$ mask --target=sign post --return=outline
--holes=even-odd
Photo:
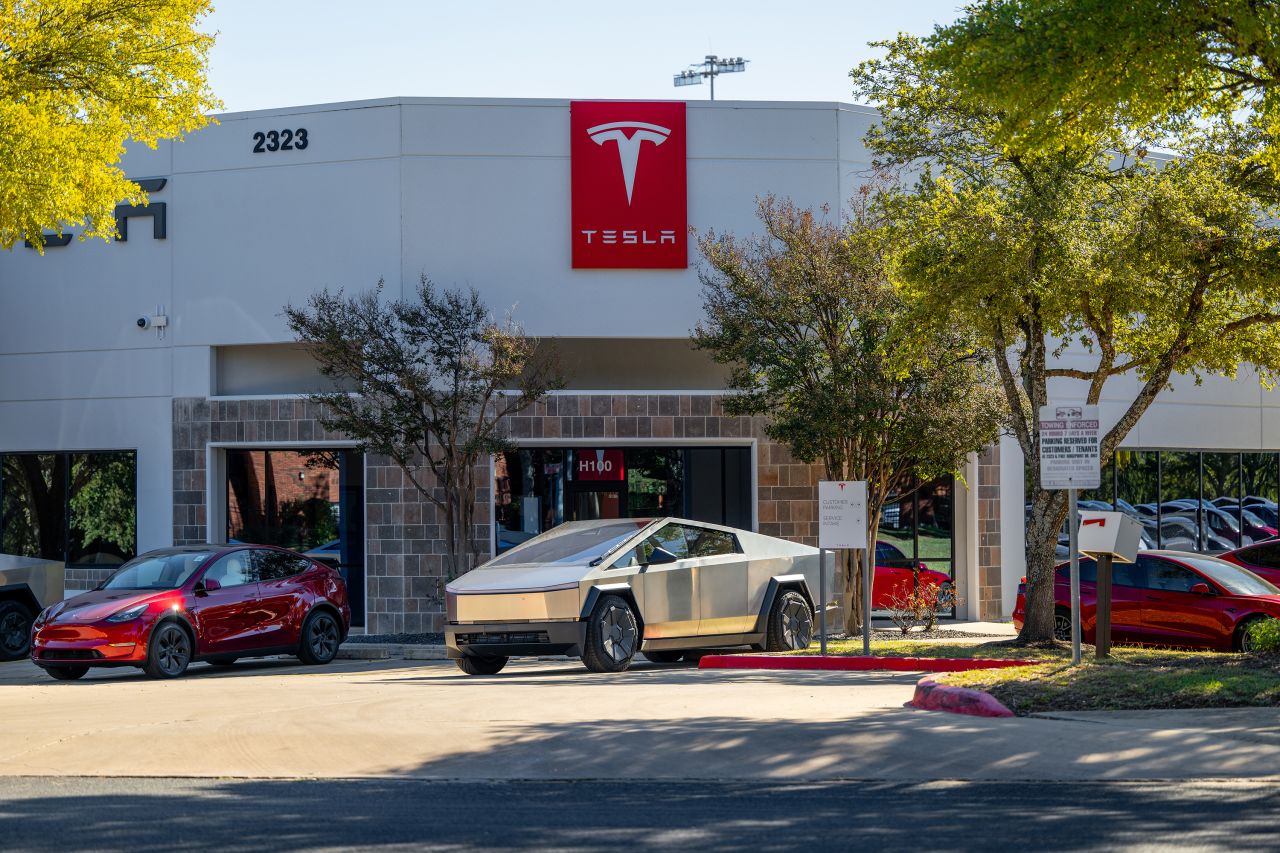
[[[1095,559],[1097,564],[1095,620],[1095,639],[1096,657],[1100,659],[1109,656],[1111,640],[1112,580],[1113,561],[1131,563],[1136,561],[1143,529],[1141,523],[1121,512],[1082,512],[1081,516],[1078,548],[1079,552]]]
[[[1098,406],[1069,403],[1051,403],[1040,408],[1039,419],[1041,487],[1047,489],[1066,489],[1068,493],[1068,511],[1072,624],[1072,665],[1079,664],[1081,659],[1080,585],[1078,540],[1079,528],[1077,490],[1100,487],[1099,420]]]
[[[819,547],[824,550],[852,549],[865,551],[867,547],[867,520],[866,507],[867,485],[866,481],[820,481],[819,486]],[[870,654],[870,568],[864,571],[864,594],[863,637],[864,654]],[[825,654],[825,615],[821,627],[823,637],[822,646]],[[824,613],[827,605],[824,593],[821,607]],[[825,569],[819,574],[825,580]]]

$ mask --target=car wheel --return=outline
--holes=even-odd
[[[1072,621],[1070,611],[1063,608],[1057,608],[1055,611],[1053,633],[1054,639],[1061,642],[1070,642],[1072,638]]]
[[[588,621],[586,642],[582,659],[585,666],[592,672],[621,672],[628,668],[639,646],[640,634],[635,616],[629,604],[621,597],[607,594],[598,601]]]
[[[458,667],[465,673],[469,675],[494,675],[500,672],[510,660],[507,656],[465,656],[456,660]]]
[[[678,650],[665,650],[663,651],[644,651],[642,653],[646,659],[652,662],[662,664],[671,664],[679,662],[685,655],[685,652]]]
[[[789,590],[782,593],[775,599],[769,616],[767,630],[766,650],[771,652],[807,649],[813,638],[813,614],[806,599],[798,592]]]
[[[51,666],[45,667],[46,673],[56,680],[65,681],[77,680],[84,676],[88,670],[88,666],[80,666],[72,665],[70,666]]]
[[[2,601],[0,605],[0,661],[18,660],[26,656],[30,650],[33,616],[25,606],[15,601]]]
[[[234,656],[224,656],[222,657],[211,658],[207,661],[211,666],[222,667],[227,667],[237,663],[238,657]]]
[[[144,670],[149,677],[166,679],[180,677],[186,670],[192,659],[192,644],[189,636],[183,628],[174,622],[163,622],[153,630],[150,638],[147,659]]]
[[[323,610],[312,611],[304,623],[298,656],[305,664],[320,665],[330,663],[336,656],[340,643],[340,632],[337,621],[331,614]]]
[[[1254,650],[1254,641],[1252,635],[1253,628],[1259,623],[1263,621],[1263,617],[1254,617],[1243,620],[1236,629],[1233,645],[1236,651],[1244,653],[1252,653]]]

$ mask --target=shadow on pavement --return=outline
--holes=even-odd
[[[85,849],[105,851],[174,850],[372,849],[382,847],[421,850],[709,850],[740,851],[825,850],[1106,850],[1135,846],[1152,849],[1190,846],[1238,850],[1274,850],[1273,817],[1280,805],[1280,789],[1203,785],[1052,783],[1035,782],[930,784],[827,782],[796,784],[729,782],[682,783],[599,780],[576,782],[196,781],[161,779],[41,779],[0,780],[0,804],[6,822],[6,849],[38,851]]]

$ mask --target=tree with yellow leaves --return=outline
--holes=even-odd
[[[9,0],[0,3],[0,245],[7,249],[23,239],[42,249],[44,231],[62,232],[67,226],[82,226],[81,237],[112,238],[116,230],[113,211],[118,202],[145,203],[145,193],[124,175],[118,164],[128,141],[150,145],[202,127],[209,121],[206,112],[221,106],[206,83],[207,55],[215,37],[196,28],[210,10],[209,0]]]

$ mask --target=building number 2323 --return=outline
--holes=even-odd
[[[273,130],[265,132],[253,132],[254,145],[252,151],[256,153],[295,150],[302,150],[308,148],[308,133],[306,128],[299,128],[295,129]]]

